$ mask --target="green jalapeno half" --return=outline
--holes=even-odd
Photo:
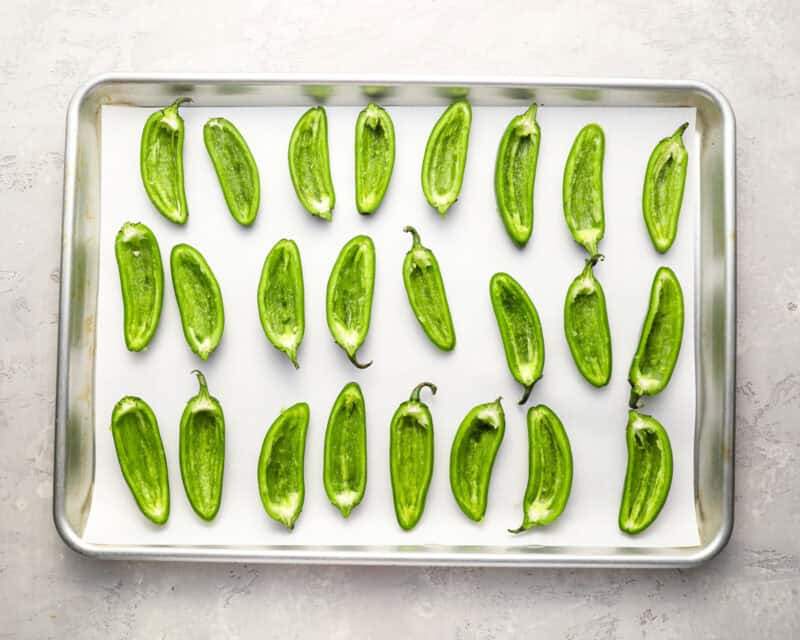
[[[292,529],[302,510],[305,492],[304,483],[304,463],[306,436],[309,420],[309,406],[305,403],[298,403],[283,411],[267,431],[262,446],[258,464],[258,487],[264,509],[270,517]]]
[[[426,145],[422,169],[422,190],[429,204],[443,216],[458,198],[462,185],[466,162],[472,115],[470,103],[462,98],[454,102],[445,110],[433,128]]]
[[[335,341],[346,353],[351,362],[358,368],[365,368],[371,365],[372,361],[362,364],[356,358],[356,353],[365,340],[370,324],[372,303],[375,280],[375,251],[373,242],[368,236],[360,235],[353,238],[345,244],[338,257],[327,284],[326,301],[326,317],[328,326]]]
[[[662,425],[652,417],[630,410],[626,433],[628,460],[619,516],[619,528],[629,534],[636,534],[646,529],[658,516],[667,498],[671,485],[673,468],[672,453],[669,437]]]
[[[170,501],[167,464],[157,420],[150,406],[143,400],[137,397],[125,396],[115,406],[112,413],[111,428],[117,456],[123,476],[141,512],[150,520],[156,524],[163,525],[169,517]]]
[[[570,442],[561,422],[554,412],[543,404],[529,409],[527,416],[529,451],[529,468],[528,481],[523,501],[523,523],[516,529],[508,531],[518,533],[549,524],[556,520],[562,513],[570,495],[573,472],[573,463]]]
[[[533,195],[541,133],[540,128],[536,120],[537,105],[533,104],[526,112],[513,118],[506,129],[498,150],[495,171],[495,191],[497,206],[506,229],[513,241],[522,247],[527,243],[532,233],[534,220]]]
[[[355,187],[357,208],[360,213],[367,214],[374,212],[380,205],[385,195],[392,175],[395,158],[395,133],[392,121],[388,113],[378,105],[371,103],[359,114],[356,122],[355,141]]]
[[[199,371],[195,371],[200,386],[198,394],[190,399],[183,412],[180,424],[179,449],[181,474],[185,492],[194,511],[202,520],[211,521],[217,515],[221,502],[225,453],[225,422],[222,408],[218,400],[209,394],[205,376]]]
[[[365,492],[367,477],[366,414],[364,399],[360,386],[355,382],[350,382],[341,391],[336,399],[329,417],[325,436],[323,478],[325,491],[331,503],[347,518],[351,512],[362,500]]]
[[[302,267],[299,251],[294,241],[287,239],[282,239],[275,244],[265,259],[258,288],[258,307],[260,320],[265,334],[273,346],[286,354],[295,367],[299,368],[297,357],[297,350],[304,336],[304,287]]]
[[[604,293],[602,287],[593,274],[593,260],[589,259],[581,274],[572,281],[567,293],[564,308],[564,326],[566,338],[574,361],[580,372],[588,382],[597,387],[605,386],[609,382],[612,368],[611,339]]]
[[[184,224],[189,216],[184,186],[183,163],[184,122],[178,112],[180,104],[192,101],[188,98],[179,98],[169,106],[150,115],[145,124],[142,135],[140,150],[140,172],[146,193],[157,210],[169,220],[178,224]]]
[[[588,251],[591,257],[598,256],[598,244],[604,235],[605,225],[603,197],[603,169],[605,140],[602,128],[596,124],[588,124],[579,132],[572,146],[565,168],[563,180],[563,206],[565,219],[574,239]]]
[[[629,380],[631,387],[630,408],[637,408],[640,397],[655,395],[664,389],[670,380],[679,355],[682,340],[684,319],[684,307],[682,290],[679,282],[673,271],[667,267],[662,267],[655,273],[651,289],[647,314],[643,326],[638,346],[629,371]]]
[[[504,348],[508,367],[515,380],[524,386],[524,392],[519,404],[524,404],[528,399],[535,383],[541,378],[544,365],[544,343],[542,329],[538,313],[530,298],[519,283],[506,273],[495,273],[490,282],[490,296]]]
[[[426,334],[434,345],[445,351],[451,351],[455,346],[456,336],[438,261],[432,251],[421,244],[418,232],[412,226],[405,226],[404,231],[412,234],[413,240],[412,247],[406,254],[403,265],[403,278],[408,300],[415,315]]]
[[[227,118],[210,118],[204,126],[203,135],[205,145],[211,159],[221,187],[225,201],[232,216],[241,225],[248,226],[253,223],[259,210],[260,194],[260,181],[258,169],[248,145],[236,127]]]
[[[684,190],[688,161],[688,153],[683,143],[682,136],[689,123],[683,123],[672,136],[662,139],[655,147],[649,159],[645,176],[643,191],[643,216],[654,247],[661,253],[667,252],[675,241]]]
[[[221,339],[224,327],[224,313],[222,297],[218,282],[203,256],[194,248],[186,244],[178,244],[171,251],[171,270],[173,285],[180,313],[184,335],[189,346],[204,362],[217,347]]]
[[[424,510],[433,471],[434,451],[434,439],[433,422],[429,408],[420,399],[420,392],[427,387],[435,396],[437,388],[433,383],[423,382],[414,388],[408,401],[402,403],[394,413],[390,429],[390,469],[394,506],[398,524],[405,530],[411,530],[417,524]]]
[[[289,147],[289,167],[292,180],[298,199],[308,212],[330,222],[335,202],[335,194],[330,171],[326,113],[323,107],[319,106],[310,109],[299,119],[291,135]]]
[[[487,507],[490,479],[496,456],[503,439],[505,428],[505,417],[500,397],[495,402],[478,405],[469,412],[460,425],[453,442],[450,459],[450,480],[452,492],[459,506],[465,515],[476,522],[483,519]]]
[[[164,279],[161,255],[157,241],[152,231],[145,224],[125,222],[115,238],[115,253],[119,272],[124,314],[124,335],[126,346],[130,351],[141,351],[149,344],[158,326],[162,308]]]

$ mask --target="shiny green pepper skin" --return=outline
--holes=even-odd
[[[323,478],[325,491],[331,503],[347,518],[351,512],[362,500],[365,492],[367,477],[366,410],[362,390],[356,382],[350,382],[341,391],[335,401],[329,417],[325,436]]]
[[[515,380],[524,386],[524,392],[519,404],[524,404],[528,399],[535,383],[542,377],[545,358],[543,333],[538,313],[530,298],[519,283],[507,273],[495,273],[490,282],[490,296],[504,348],[508,367]]]
[[[351,362],[358,368],[367,368],[372,362],[362,363],[357,360],[356,353],[366,338],[370,323],[375,279],[375,251],[373,242],[368,236],[358,235],[347,242],[341,250],[328,281],[326,295],[326,318],[328,326],[335,341],[346,353]]]
[[[373,213],[380,205],[385,195],[392,175],[395,159],[395,132],[392,120],[388,113],[378,105],[371,103],[358,115],[355,132],[355,183],[356,203],[358,211],[363,214]]]
[[[472,115],[470,103],[462,99],[454,102],[445,110],[435,125],[427,142],[423,162],[421,179],[423,192],[429,204],[443,216],[458,198],[462,185],[466,162]]]
[[[152,231],[145,224],[125,222],[115,238],[115,254],[118,266],[124,311],[124,335],[126,346],[130,351],[141,351],[149,344],[158,326],[162,310],[164,278],[161,256],[157,241]]]
[[[293,240],[281,239],[273,247],[265,259],[259,283],[257,299],[260,321],[265,334],[274,347],[286,354],[295,367],[299,368],[297,351],[303,339],[305,329],[303,272],[299,250]]]
[[[405,257],[403,265],[403,279],[409,303],[417,319],[431,342],[443,351],[450,351],[455,347],[456,337],[449,306],[438,262],[432,251],[421,244],[418,232],[413,227],[405,226],[404,231],[412,234],[413,240],[412,246]]]
[[[224,327],[224,311],[222,297],[218,282],[203,256],[194,248],[186,244],[177,244],[171,252],[171,272],[174,290],[180,313],[184,335],[192,351],[205,361],[217,347],[221,339]]]
[[[563,176],[563,207],[566,222],[575,241],[583,246],[593,259],[598,256],[598,244],[604,235],[605,225],[603,195],[603,171],[605,140],[602,128],[596,124],[588,124],[579,132],[570,151]]]
[[[221,187],[225,201],[232,216],[240,225],[249,226],[254,222],[259,209],[260,197],[260,181],[258,169],[250,149],[240,132],[231,122],[224,118],[211,118],[206,123],[203,131],[204,143],[211,159]]]
[[[619,515],[619,526],[622,531],[629,534],[637,534],[649,527],[659,514],[667,498],[672,481],[673,463],[671,444],[667,433],[661,424],[652,417],[630,410],[626,433],[628,459],[627,468]]]
[[[460,425],[451,448],[450,465],[450,480],[452,492],[463,513],[473,521],[480,521],[484,517],[487,506],[489,485],[496,456],[504,436],[505,426],[505,415],[499,397],[495,402],[478,405],[469,412]]]
[[[497,205],[501,218],[510,237],[517,245],[524,246],[530,238],[533,230],[534,218],[533,196],[541,133],[540,127],[536,120],[537,105],[533,104],[526,112],[513,118],[506,129],[498,150],[495,169],[495,192]]]
[[[332,220],[332,212],[335,205],[335,194],[330,171],[326,113],[323,107],[319,106],[310,109],[299,119],[291,135],[288,156],[290,173],[297,196],[304,208],[313,215],[328,221]]]
[[[681,138],[689,123],[683,123],[672,136],[663,139],[656,145],[648,161],[644,182],[642,204],[644,219],[651,239],[656,250],[661,253],[667,252],[675,240],[683,196],[688,163],[688,153]]]
[[[150,406],[142,399],[132,396],[125,396],[114,407],[111,420],[111,429],[118,461],[124,478],[141,512],[155,524],[162,525],[168,520],[170,509],[170,500],[168,474],[166,459],[157,420]]]
[[[142,134],[140,150],[140,172],[146,193],[157,210],[169,220],[177,224],[184,224],[189,216],[184,185],[183,160],[184,122],[178,112],[179,106],[191,100],[187,98],[179,98],[169,106],[152,114],[146,122]]]
[[[281,412],[280,416],[275,420],[266,433],[259,458],[257,475],[259,492],[265,512],[272,518],[292,530],[303,508],[305,491],[304,478],[304,462],[306,437],[310,413],[308,403],[298,403]]]
[[[527,421],[529,448],[529,468],[528,481],[523,501],[523,523],[516,529],[508,531],[518,533],[550,524],[562,514],[570,495],[573,473],[573,461],[569,439],[560,420],[553,411],[543,404],[529,409],[527,416]]]
[[[181,476],[186,494],[195,513],[204,520],[211,521],[217,515],[221,502],[225,453],[225,420],[221,405],[218,400],[209,394],[205,376],[198,370],[193,372],[197,376],[200,388],[198,394],[190,399],[183,412],[180,424],[179,447]]]
[[[429,408],[420,399],[421,389],[428,388],[435,396],[437,388],[433,383],[423,382],[414,388],[408,401],[402,403],[394,413],[390,428],[390,471],[394,506],[398,524],[406,531],[413,529],[421,517],[424,509],[433,471],[434,455],[434,439],[433,422]]]
[[[602,287],[593,272],[593,261],[590,259],[581,273],[573,281],[568,290],[564,307],[564,326],[566,338],[575,364],[585,379],[597,388],[607,385],[610,379],[612,368],[612,358],[611,339],[605,297]]]
[[[684,320],[684,306],[682,289],[675,273],[667,267],[662,267],[655,273],[651,289],[649,303],[638,346],[629,371],[629,381],[631,386],[630,409],[637,408],[640,397],[655,395],[665,388],[671,377],[679,355],[682,340]]]

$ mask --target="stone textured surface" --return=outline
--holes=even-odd
[[[800,118],[798,11],[794,0],[643,3],[638,0],[537,2],[410,1],[403,10],[389,9],[389,3],[297,2],[166,3],[159,0],[6,0],[0,4],[0,205],[4,229],[0,244],[0,638],[321,637],[388,637],[496,638],[532,635],[547,637],[786,638],[800,635],[800,474],[797,420],[800,403],[800,272],[797,255],[800,190],[796,175]],[[97,73],[114,70],[529,74],[696,78],[715,84],[730,98],[738,119],[738,253],[739,275],[736,527],[727,551],[703,569],[691,571],[589,571],[178,565],[94,562],[66,550],[51,525],[51,497],[59,243],[64,121],[67,100],[78,85]]]

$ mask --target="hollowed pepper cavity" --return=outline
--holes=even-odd
[[[297,350],[304,336],[305,323],[304,318],[304,287],[302,267],[299,251],[294,241],[283,238],[275,244],[267,256],[263,266],[258,289],[258,308],[261,324],[265,334],[273,346],[286,354],[295,367],[299,368]]]
[[[469,412],[460,425],[451,448],[450,465],[450,480],[452,492],[459,506],[465,515],[475,521],[480,521],[484,517],[487,506],[491,475],[497,452],[503,439],[505,428],[505,417],[500,397],[495,402],[478,405]]]
[[[495,191],[497,206],[506,229],[513,241],[522,247],[527,243],[532,233],[534,220],[533,195],[541,132],[536,119],[537,104],[533,104],[526,112],[513,118],[506,129],[501,141],[498,151],[495,170]]]
[[[258,487],[263,507],[268,515],[288,528],[292,529],[303,508],[305,490],[304,485],[304,461],[306,437],[309,420],[309,406],[305,403],[298,403],[282,411],[280,415],[269,428],[264,438],[258,463]]]
[[[579,132],[570,150],[563,177],[563,207],[566,222],[575,241],[583,246],[594,259],[598,254],[598,244],[604,234],[605,226],[603,196],[603,169],[605,140],[602,128],[596,124],[588,124]]]
[[[143,400],[137,397],[126,396],[117,403],[112,411],[111,428],[116,452],[121,471],[140,510],[147,518],[156,524],[163,525],[169,517],[170,501],[167,464],[157,420],[150,406]]]
[[[358,115],[355,133],[355,187],[357,208],[360,213],[367,214],[374,212],[380,205],[385,195],[392,175],[395,158],[395,133],[392,121],[388,113],[378,105],[371,103]]]
[[[629,534],[637,534],[650,526],[660,512],[667,498],[671,484],[673,467],[672,452],[669,437],[662,425],[652,417],[630,410],[626,433],[628,457],[627,468],[619,515],[619,528]]]
[[[354,237],[344,245],[335,263],[327,285],[326,300],[326,319],[333,338],[343,349],[352,363],[359,368],[366,368],[373,362],[361,363],[356,358],[356,353],[365,340],[369,328],[375,279],[375,251],[373,242],[368,236],[360,235]]]
[[[178,112],[179,106],[186,102],[190,102],[190,98],[179,98],[169,106],[150,115],[145,124],[142,135],[140,150],[140,171],[146,193],[157,210],[169,220],[178,224],[184,224],[189,216],[184,186],[183,161],[184,122]]]
[[[443,216],[457,199],[462,186],[467,154],[472,114],[469,102],[462,99],[452,103],[441,116],[433,128],[426,145],[422,169],[422,188],[427,201]]]
[[[158,326],[162,308],[164,280],[162,261],[158,243],[152,231],[145,224],[125,222],[115,238],[115,253],[119,272],[124,314],[124,337],[127,348],[131,351],[141,351],[149,344]]]
[[[190,347],[204,362],[217,347],[221,339],[224,327],[224,313],[222,297],[218,282],[203,256],[194,248],[186,244],[179,244],[174,247],[171,253],[171,270],[173,285],[180,313],[185,338]]]
[[[655,395],[664,389],[669,382],[678,358],[682,340],[684,320],[684,307],[682,290],[679,282],[673,271],[667,267],[662,267],[655,273],[651,289],[647,314],[643,326],[638,346],[629,371],[629,380],[631,387],[630,408],[635,410],[641,397]]]
[[[427,495],[433,473],[434,451],[434,439],[433,422],[429,408],[419,399],[422,389],[427,388],[435,395],[436,386],[428,382],[423,382],[414,388],[408,401],[402,403],[394,413],[390,428],[390,470],[394,507],[398,523],[405,530],[411,530],[418,522],[424,510]]]
[[[335,401],[330,414],[325,435],[323,477],[324,487],[329,500],[341,513],[344,518],[348,517],[353,509],[359,504],[364,496],[367,478],[366,415],[364,399],[360,386],[352,381],[342,389]]]
[[[570,494],[573,474],[573,463],[570,442],[561,422],[554,412],[543,404],[529,409],[527,419],[529,450],[528,481],[523,501],[523,523],[516,529],[508,531],[518,533],[549,524],[556,520],[564,510]]]
[[[260,182],[259,173],[253,156],[246,142],[236,127],[227,119],[218,117],[209,119],[203,129],[204,143],[211,159],[221,187],[225,201],[232,216],[241,225],[248,226],[253,223],[258,212],[260,199]]]
[[[688,163],[688,153],[681,138],[689,123],[683,123],[672,136],[662,139],[655,147],[649,159],[645,176],[642,202],[644,219],[654,247],[661,253],[668,251],[676,238],[678,222],[681,208]]]
[[[439,348],[445,351],[450,351],[455,347],[456,339],[454,328],[440,269],[436,258],[432,251],[421,244],[418,232],[413,227],[405,226],[404,231],[413,235],[413,245],[406,255],[403,264],[403,278],[408,300],[416,317],[429,339]]]
[[[611,338],[604,293],[602,287],[593,274],[593,260],[589,259],[582,273],[574,279],[567,292],[564,309],[564,326],[566,338],[574,361],[580,372],[588,382],[597,387],[605,386],[609,382],[612,368]]]
[[[290,172],[295,191],[301,203],[308,212],[330,222],[335,202],[335,194],[330,171],[326,113],[323,107],[319,106],[310,109],[299,119],[291,135],[288,155]]]
[[[181,476],[187,497],[195,513],[204,520],[209,521],[213,520],[219,510],[221,501],[225,455],[225,422],[222,408],[218,400],[209,394],[205,376],[199,371],[195,371],[200,386],[198,394],[190,399],[183,412],[180,424],[179,447]]]
[[[534,385],[542,376],[545,357],[543,333],[538,313],[530,298],[519,283],[507,273],[495,273],[490,282],[490,294],[492,305],[503,344],[508,367],[515,380],[524,386],[524,392],[519,404],[524,404],[529,397]]]

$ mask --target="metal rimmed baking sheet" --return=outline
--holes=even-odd
[[[357,108],[367,100],[359,95],[358,85],[342,81],[330,84],[331,146],[335,181],[338,189],[337,218],[329,229],[319,224],[309,226],[309,250],[304,249],[302,238],[299,238],[307,275],[313,274],[324,282],[336,252],[344,240],[355,232],[373,233],[379,246],[379,288],[376,296],[376,314],[370,340],[365,346],[365,354],[377,358],[381,351],[379,335],[392,335],[387,326],[397,316],[398,332],[410,337],[425,355],[427,345],[422,342],[412,318],[402,317],[402,309],[388,291],[382,299],[380,287],[384,281],[398,280],[400,260],[408,242],[398,228],[409,221],[419,226],[427,243],[439,253],[446,279],[461,277],[463,270],[455,263],[453,275],[448,277],[447,262],[455,259],[447,255],[446,243],[453,230],[483,234],[500,252],[509,250],[491,201],[491,170],[494,156],[488,152],[495,147],[506,121],[532,98],[543,104],[540,117],[545,133],[537,179],[537,224],[533,242],[525,254],[511,252],[503,266],[500,264],[505,258],[493,258],[493,263],[516,274],[530,289],[545,324],[545,337],[548,344],[548,363],[537,400],[551,405],[563,418],[573,439],[573,446],[587,447],[580,457],[586,459],[594,447],[591,446],[593,436],[616,434],[620,443],[624,427],[624,399],[618,390],[608,389],[600,397],[617,399],[608,401],[618,403],[621,418],[614,420],[614,426],[604,426],[593,432],[581,432],[582,426],[571,427],[570,422],[586,422],[567,418],[571,394],[561,395],[573,387],[580,397],[581,385],[592,392],[573,371],[569,381],[559,385],[559,358],[567,354],[558,317],[567,283],[580,269],[581,254],[576,245],[572,246],[559,210],[552,204],[538,204],[542,192],[560,190],[560,172],[573,135],[595,109],[602,108],[608,122],[601,122],[607,130],[606,209],[610,227],[603,251],[621,256],[625,242],[615,247],[612,239],[612,221],[630,213],[638,194],[623,196],[623,189],[615,182],[616,171],[632,165],[630,172],[639,176],[635,178],[625,177],[634,183],[640,180],[643,170],[632,158],[617,155],[615,160],[611,139],[624,139],[624,117],[619,119],[621,129],[615,129],[615,116],[622,112],[611,107],[637,107],[641,114],[653,106],[687,108],[698,115],[698,129],[690,134],[698,153],[693,154],[699,162],[693,191],[689,182],[686,192],[695,194],[698,210],[693,225],[689,215],[682,220],[682,230],[693,246],[688,274],[681,274],[687,292],[695,289],[691,299],[698,303],[694,322],[687,321],[687,328],[694,327],[692,336],[700,336],[696,348],[688,348],[685,342],[681,362],[691,361],[697,366],[695,396],[699,399],[694,423],[680,439],[684,441],[693,435],[698,449],[686,464],[695,463],[696,541],[678,542],[678,547],[648,544],[634,550],[629,540],[598,539],[598,545],[583,540],[553,540],[550,533],[525,538],[484,537],[489,529],[501,531],[517,519],[522,489],[524,488],[524,447],[523,413],[513,406],[516,387],[504,370],[501,353],[489,377],[497,382],[491,386],[508,398],[509,427],[504,454],[499,458],[492,490],[492,506],[484,524],[475,527],[456,512],[447,513],[448,508],[455,510],[446,481],[447,447],[460,415],[465,413],[476,394],[465,392],[461,395],[453,385],[444,384],[440,396],[430,403],[437,423],[437,476],[423,523],[430,523],[432,529],[418,531],[418,540],[404,539],[401,532],[370,533],[369,522],[387,525],[395,530],[390,502],[381,484],[388,486],[388,474],[385,473],[385,452],[381,451],[381,432],[389,414],[407,392],[408,383],[397,370],[380,370],[377,364],[372,376],[351,376],[365,383],[368,407],[372,396],[376,407],[375,418],[370,421],[370,482],[360,521],[353,520],[341,526],[325,499],[319,481],[318,459],[321,456],[320,443],[328,410],[338,388],[348,380],[348,371],[338,371],[319,400],[312,400],[312,430],[307,458],[309,488],[305,510],[296,532],[290,537],[280,536],[264,521],[257,499],[251,505],[265,534],[261,543],[252,539],[215,539],[201,536],[199,540],[161,538],[160,540],[98,538],[85,525],[92,522],[92,510],[106,500],[102,496],[108,485],[98,480],[105,477],[102,465],[108,460],[99,436],[95,440],[94,431],[108,420],[103,415],[114,400],[108,397],[120,392],[121,387],[100,393],[101,386],[114,378],[95,369],[104,356],[104,322],[113,323],[109,305],[103,301],[104,278],[115,278],[116,274],[108,275],[102,257],[107,245],[108,224],[116,224],[104,199],[92,191],[99,188],[100,180],[73,184],[72,194],[69,193],[70,168],[67,169],[68,193],[65,214],[79,217],[65,224],[65,233],[71,231],[71,238],[65,236],[65,257],[71,261],[70,274],[75,274],[75,241],[85,236],[75,233],[76,226],[83,225],[86,241],[79,243],[84,255],[84,285],[94,277],[94,284],[77,312],[70,304],[69,318],[99,310],[90,327],[85,321],[82,327],[72,326],[74,342],[94,343],[97,349],[87,359],[85,351],[63,354],[71,362],[85,362],[86,387],[92,410],[81,416],[76,402],[72,413],[78,420],[72,422],[82,426],[66,433],[59,424],[59,437],[74,435],[56,455],[67,453],[72,445],[73,457],[83,461],[74,468],[80,470],[69,484],[65,473],[63,487],[56,487],[56,522],[74,546],[95,554],[152,557],[228,557],[266,560],[362,561],[362,562],[435,562],[436,563],[477,564],[659,564],[667,561],[680,564],[692,563],[692,558],[711,551],[714,540],[723,535],[730,518],[724,517],[725,474],[728,468],[723,458],[721,467],[713,458],[705,459],[708,438],[713,433],[704,425],[718,423],[714,429],[717,437],[725,436],[725,402],[717,402],[713,413],[709,413],[708,398],[725,399],[725,382],[704,379],[707,358],[723,358],[726,356],[725,330],[704,339],[702,331],[704,321],[713,321],[714,309],[705,307],[708,291],[728,301],[732,313],[732,292],[725,288],[732,277],[732,264],[725,263],[729,257],[725,238],[718,236],[726,227],[725,205],[728,189],[721,190],[720,198],[710,198],[705,191],[716,187],[713,180],[726,177],[726,154],[715,157],[721,149],[712,149],[710,144],[716,135],[724,142],[725,124],[733,125],[723,117],[726,110],[716,111],[711,108],[725,103],[707,103],[709,94],[704,88],[686,85],[681,90],[632,85],[582,87],[577,83],[573,87],[561,86],[559,82],[523,83],[513,88],[508,83],[460,82],[471,87],[471,98],[477,110],[462,202],[455,206],[449,219],[442,224],[424,202],[418,188],[418,167],[422,144],[441,106],[448,100],[442,93],[441,85],[418,83],[394,84],[394,91],[381,101],[391,109],[398,129],[400,145],[407,144],[405,149],[400,146],[397,171],[385,208],[373,219],[360,219],[352,206],[352,167],[349,175],[345,168],[351,162],[352,125]],[[206,105],[216,105],[215,115],[223,105],[248,106],[254,109],[239,110],[241,118],[247,118],[246,111],[255,114],[259,108],[272,110],[271,125],[254,123],[251,135],[267,137],[277,150],[274,157],[266,158],[265,195],[262,218],[255,226],[256,241],[251,236],[246,242],[259,246],[249,255],[238,258],[243,263],[243,269],[257,279],[261,261],[271,243],[281,237],[280,221],[283,217],[305,223],[304,214],[293,198],[285,166],[279,166],[277,158],[283,159],[292,123],[302,111],[304,104],[312,103],[301,83],[252,79],[252,81],[219,81],[216,85],[211,78],[208,82],[189,82],[184,85],[142,80],[140,82],[107,79],[94,85],[73,105],[73,121],[81,112],[94,111],[94,118],[85,119],[83,131],[88,138],[92,130],[103,131],[106,115],[98,119],[99,105],[103,98],[113,103],[132,102],[143,107],[168,101],[167,92],[191,93],[199,108],[186,111],[187,128],[202,126],[202,118],[210,114],[202,110]],[[188,374],[192,358],[181,341],[166,340],[155,344],[145,359],[152,359],[160,352],[163,358],[165,345],[173,343],[173,352],[165,362],[175,369],[174,406],[156,412],[162,414],[162,430],[166,440],[175,440],[175,429],[171,427],[171,413],[179,415],[186,398],[193,393],[193,383]],[[206,184],[199,178],[193,187],[187,171],[187,188],[190,190],[190,207],[193,190],[200,193],[197,217],[213,216],[213,224],[202,230],[199,222],[196,226],[196,233],[212,234],[219,224],[219,233],[248,233],[237,229],[225,210],[213,179]],[[615,363],[615,381],[622,381],[638,334],[643,310],[633,315],[632,330],[619,324],[622,320],[614,318],[614,305],[610,299],[612,331],[620,344]],[[313,354],[334,347],[328,338],[320,312],[322,309],[318,301],[312,310],[313,293],[309,292],[309,319],[312,323],[303,349],[313,368]],[[259,445],[267,424],[279,406],[272,407],[266,385],[260,398],[250,390],[245,395],[253,398],[252,419],[245,427]],[[485,336],[485,346],[492,352],[499,348],[490,313],[486,318],[475,312],[476,324],[469,325],[475,329],[475,336],[467,329],[454,356],[470,353],[468,344],[476,345],[477,336]],[[128,178],[132,190],[123,200],[142,212],[138,217],[145,219],[156,231],[165,253],[177,239],[161,237],[156,213],[147,208],[147,201],[138,202],[134,191],[140,186],[136,173]],[[645,304],[652,269],[648,265],[625,275],[631,283],[631,294],[638,300],[633,306]],[[609,469],[610,475],[601,477],[599,471],[584,476],[588,487],[609,481],[604,491],[614,491],[613,502],[617,499],[623,469]],[[111,170],[105,168],[98,147],[88,143],[79,146],[89,175],[93,168],[100,174],[100,166],[104,166],[103,181]],[[177,472],[177,458],[170,456],[171,467],[173,472],[173,519],[189,507],[185,505]],[[625,291],[613,283],[612,258],[597,271],[609,297],[622,294]],[[268,351],[271,349],[257,333],[250,337],[259,339],[256,361],[267,361],[270,365],[280,363],[277,352]],[[254,321],[257,329],[257,318],[251,312],[245,292],[239,302],[235,293],[227,309],[245,309],[235,313]],[[559,244],[559,251],[566,252],[555,265],[545,260],[547,237]],[[77,498],[82,480],[89,488],[82,502],[83,512],[67,514],[67,495],[74,494],[70,501],[73,506],[82,504]],[[336,529],[336,534],[321,538],[303,538],[301,534],[304,522],[307,529]],[[247,471],[253,465],[244,460],[242,478],[226,477],[226,491],[247,481]],[[100,219],[80,219],[80,206],[74,206],[79,194],[94,206],[84,206],[82,212],[95,214]],[[586,496],[577,480],[580,468],[577,469],[573,506],[578,510]],[[443,537],[434,530],[451,520],[456,525],[452,536]],[[177,330],[176,319],[166,311],[160,333],[168,334],[166,327]],[[576,122],[555,126],[555,114],[576,116]],[[548,139],[557,160],[544,170]],[[88,471],[84,457],[91,439],[91,451],[97,462]],[[191,163],[207,163],[202,148],[192,151]],[[380,227],[391,220],[398,229],[396,242],[387,230]],[[469,304],[452,300],[459,329],[459,309],[469,310]],[[370,380],[382,375],[382,381],[371,393],[366,386]],[[652,253],[641,224],[642,251]],[[312,253],[320,255],[306,258],[315,241],[326,250]],[[213,371],[213,363],[206,373],[223,381],[229,376]],[[291,389],[281,389],[281,382],[276,383],[277,397],[291,394]],[[132,386],[125,373],[120,373],[117,380]],[[702,507],[716,503],[717,516]],[[657,401],[647,406],[655,415],[659,409]],[[171,307],[169,283],[164,309]],[[718,465],[717,472],[709,474],[706,465]],[[632,143],[618,149],[633,153]],[[708,247],[722,246],[724,250],[717,254]],[[236,457],[229,451],[229,464],[236,464]],[[651,113],[664,115],[668,110],[656,109]],[[513,505],[501,514],[499,505]],[[218,392],[225,403],[236,403],[223,398],[224,388]],[[64,415],[59,412],[59,420],[70,413],[66,405]],[[719,122],[711,122],[710,115],[717,114]],[[225,356],[225,340],[218,356]],[[328,511],[332,518],[319,523]],[[481,128],[478,127],[479,114],[484,114]],[[127,509],[131,516],[138,517],[135,509]],[[122,173],[131,173],[130,167],[121,167]],[[65,375],[64,366],[60,377],[60,389]],[[655,136],[666,135],[659,126]],[[410,381],[418,372],[408,370]],[[204,250],[199,236],[194,243]],[[721,526],[714,526],[712,518],[717,517]],[[713,482],[717,483],[716,494],[712,497]],[[203,203],[208,203],[208,213],[203,213]],[[548,113],[554,118],[547,128]],[[650,150],[635,152],[645,157]],[[219,548],[213,554],[208,551],[211,546]],[[629,269],[640,261],[627,262]],[[729,315],[722,318],[722,326],[729,320]],[[109,140],[103,137],[103,152]],[[100,298],[95,298],[99,281]],[[541,293],[551,286],[551,294]],[[446,371],[436,372],[446,379]],[[576,450],[576,466],[581,462]],[[97,415],[97,422],[86,414]],[[98,101],[93,106],[88,96]],[[79,394],[70,397],[74,400],[80,400]],[[277,114],[284,113],[285,123]],[[706,475],[713,481],[706,485]],[[672,264],[671,254],[665,262]],[[187,142],[187,164],[190,150]],[[483,290],[475,295],[480,300]],[[129,367],[121,367],[123,371],[131,371]],[[263,372],[253,378],[265,377]],[[246,512],[243,503],[240,514]],[[113,113],[115,107],[104,111]],[[183,239],[194,242],[184,234]],[[223,281],[223,295],[227,287]],[[118,469],[110,470],[118,476]],[[714,281],[709,283],[707,273]],[[310,285],[319,288],[319,282]],[[460,242],[469,244],[463,237]],[[235,345],[234,338],[228,344]],[[709,532],[717,532],[709,538]]]

